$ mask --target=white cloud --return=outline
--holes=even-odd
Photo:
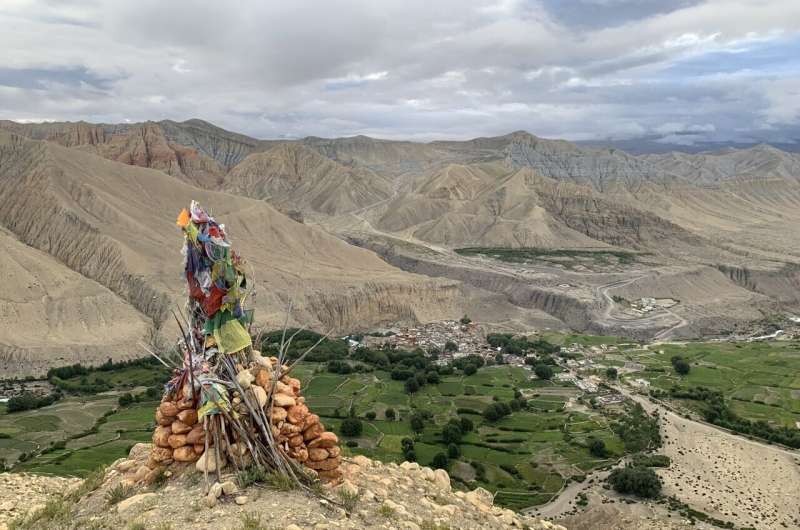
[[[399,138],[473,137],[526,129],[537,134],[578,139],[651,133],[670,123],[685,129],[664,129],[658,134],[711,138],[798,125],[796,53],[800,36],[800,2],[785,0],[650,1],[654,9],[641,15],[638,0],[581,0],[618,14],[616,25],[569,25],[546,0],[381,0],[361,0],[290,2],[243,0],[236,7],[209,0],[128,0],[55,3],[45,0],[4,2],[0,9],[0,44],[5,52],[0,60],[0,118],[112,121],[200,117],[238,131],[264,137],[370,134]],[[721,51],[741,62],[741,68],[718,69],[711,63],[704,72],[675,73],[669,69]],[[780,46],[787,46],[785,65],[749,65],[748,58],[767,45],[780,57]],[[65,83],[64,69],[74,69],[76,82]]]

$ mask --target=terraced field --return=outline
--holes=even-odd
[[[795,428],[800,419],[800,343],[792,341],[771,341],[773,342],[663,344],[650,349],[627,352],[626,357],[647,366],[647,370],[628,377],[648,379],[655,388],[666,390],[674,386],[687,388],[701,386],[720,391],[730,403],[731,408],[742,417],[754,421],[763,420],[774,424]],[[691,364],[691,370],[687,376],[676,375],[669,360],[676,355],[681,356]]]
[[[460,459],[450,462],[450,471],[455,479],[473,487],[480,485],[498,494],[496,501],[517,509],[547,502],[559,492],[566,482],[613,461],[624,453],[621,442],[609,427],[609,419],[597,412],[565,406],[569,398],[577,395],[577,388],[531,378],[531,372],[519,367],[487,367],[470,376],[443,376],[438,384],[428,384],[413,396],[404,393],[402,381],[393,381],[387,372],[378,371],[344,375],[324,373],[321,366],[307,365],[300,374],[309,404],[331,428],[337,429],[351,407],[361,419],[368,411],[376,414],[375,420],[364,420],[364,432],[351,441],[359,444],[348,451],[388,461],[402,461],[401,439],[414,437],[417,460],[424,465],[429,465],[437,453],[447,451],[440,431],[448,420],[461,416],[471,418],[476,428],[462,439]],[[529,397],[529,410],[515,412],[495,423],[485,421],[480,413],[495,401],[507,401],[513,398],[516,388]],[[431,412],[433,419],[425,422],[425,429],[415,436],[408,421],[414,410]],[[589,437],[603,439],[608,450],[608,458],[603,459],[592,456],[587,449]],[[388,421],[384,413],[391,407],[397,414],[397,420]]]

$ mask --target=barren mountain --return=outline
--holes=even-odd
[[[41,302],[54,318],[70,309],[78,323],[52,322],[61,334],[46,342],[52,351],[68,343],[106,346],[103,359],[142,353],[134,347],[116,348],[118,342],[131,341],[144,328],[144,316],[161,321],[167,308],[182,295],[180,237],[174,226],[174,215],[193,198],[205,205],[228,227],[237,248],[252,266],[259,291],[256,298],[257,319],[275,326],[283,320],[289,300],[294,302],[293,320],[321,329],[348,330],[368,327],[382,322],[453,317],[461,312],[459,286],[452,281],[428,279],[396,270],[368,251],[357,248],[319,230],[292,221],[261,201],[195,188],[160,171],[117,163],[77,150],[0,132],[0,224],[19,239],[16,251],[43,269],[35,275],[45,281],[48,275],[69,277],[76,287],[69,290],[47,289],[52,299]],[[4,323],[1,342],[7,345],[3,364],[15,365],[18,351],[36,352],[34,341],[17,327],[12,329]],[[98,315],[82,315],[70,301],[82,284],[87,298],[83,302]],[[5,268],[13,272],[8,282],[29,282],[25,267]],[[113,334],[103,330],[113,321]],[[42,251],[55,259],[42,259]],[[116,329],[118,319],[127,323]],[[14,301],[14,312],[22,308]]]
[[[251,154],[232,169],[225,179],[224,189],[236,194],[266,200],[282,209],[333,215],[355,210],[388,198],[391,194],[390,186],[386,179],[368,169],[347,167],[321,155],[316,151],[298,143],[277,145],[264,152]]]
[[[47,140],[71,148],[65,152],[86,151],[125,164],[157,169],[201,187],[269,202],[283,212],[296,213],[338,237],[379,251],[386,260],[409,271],[456,279],[476,289],[466,296],[488,311],[483,320],[514,314],[516,322],[529,322],[540,310],[575,327],[613,332],[694,334],[756,320],[783,307],[800,307],[797,272],[800,256],[800,156],[767,146],[692,154],[632,155],[618,149],[586,147],[561,140],[543,139],[522,131],[499,137],[425,143],[381,140],[365,137],[265,141],[226,131],[200,120],[114,125],[92,125],[84,123],[20,124],[0,121],[0,127],[30,138]],[[676,310],[654,319],[631,319],[616,314],[623,309],[609,304],[618,282],[618,274],[636,275],[624,291],[626,297],[657,293],[682,300]],[[508,265],[490,258],[459,256],[453,251],[467,247],[534,249],[537,257]],[[692,288],[699,276],[710,280],[708,291]],[[487,296],[504,298],[509,305],[486,304]],[[98,224],[108,215],[106,210],[96,214]],[[530,282],[531,275],[548,280]],[[554,254],[543,261],[541,252]],[[230,197],[209,191],[213,197]]]

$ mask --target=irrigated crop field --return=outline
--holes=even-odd
[[[626,352],[625,357],[647,366],[646,371],[632,374],[627,377],[647,379],[654,387],[666,390],[676,385],[684,388],[701,386],[720,391],[737,414],[752,421],[761,420],[794,428],[800,420],[800,344],[792,341],[774,341],[768,342],[733,343],[722,342],[675,344],[663,344],[644,350]],[[692,367],[686,376],[679,376],[672,368],[670,360],[676,355],[684,358]]]
[[[565,407],[569,398],[577,395],[577,388],[531,378],[531,372],[520,367],[500,366],[483,368],[471,376],[455,375],[442,377],[438,384],[428,384],[412,396],[404,392],[403,381],[393,381],[387,372],[378,371],[343,375],[326,373],[308,364],[300,374],[310,407],[321,416],[329,427],[338,429],[341,420],[335,416],[345,417],[352,406],[359,418],[371,411],[376,414],[375,420],[364,420],[364,432],[353,440],[359,444],[349,451],[384,460],[402,462],[401,439],[414,436],[409,421],[412,411],[429,411],[433,416],[416,439],[415,448],[417,459],[422,465],[429,465],[436,454],[447,450],[440,433],[446,421],[459,416],[471,418],[476,428],[464,437],[460,445],[461,458],[451,461],[450,471],[454,478],[472,486],[480,485],[498,493],[497,501],[518,508],[544,503],[551,499],[571,477],[578,477],[595,468],[608,464],[624,452],[620,440],[609,428],[609,420],[600,413],[583,408]],[[515,388],[529,397],[529,407],[493,423],[483,420],[482,411],[497,400],[507,401],[513,398]],[[608,459],[592,457],[586,446],[588,437],[603,439],[609,451]],[[398,414],[394,421],[386,420],[385,411],[391,408]],[[480,473],[472,461],[482,468]]]

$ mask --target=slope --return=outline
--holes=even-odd
[[[368,169],[348,167],[331,160],[304,145],[287,143],[275,146],[264,152],[251,154],[231,170],[225,178],[224,189],[236,194],[266,200],[283,210],[298,210],[333,215],[355,210],[388,198],[392,194],[387,180]]]
[[[256,298],[257,320],[274,325],[282,323],[289,300],[294,302],[293,316],[298,322],[322,329],[348,331],[390,321],[416,321],[459,314],[459,287],[454,282],[431,280],[394,269],[369,251],[356,248],[319,230],[292,221],[261,201],[196,188],[155,170],[117,163],[83,152],[0,132],[0,197],[11,198],[0,201],[0,222],[24,243],[48,253],[72,269],[104,285],[148,317],[161,322],[168,307],[182,296],[180,238],[173,224],[176,212],[194,198],[210,208],[227,225],[236,246],[252,265],[259,290]]]

